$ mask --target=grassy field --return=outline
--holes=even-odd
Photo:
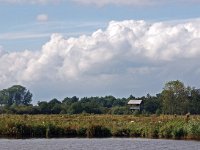
[[[136,117],[131,115],[68,115],[0,115],[0,137],[5,138],[50,138],[73,137],[132,137],[157,138],[182,139],[191,139],[200,140],[200,116],[168,116],[164,115],[158,116],[151,116],[147,117],[141,116]]]

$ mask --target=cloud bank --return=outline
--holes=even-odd
[[[77,38],[65,38],[59,34],[53,34],[48,42],[42,46],[41,50],[35,51],[31,51],[27,50],[19,52],[13,52],[7,53],[0,48],[0,76],[1,88],[9,87],[7,85],[18,84],[28,85],[36,91],[41,93],[38,89],[42,88],[47,89],[46,94],[61,94],[67,96],[67,94],[74,93],[75,95],[82,94],[89,96],[95,94],[117,94],[121,95],[133,92],[139,94],[143,94],[149,92],[154,92],[160,89],[164,81],[175,79],[180,79],[195,83],[195,79],[198,79],[200,72],[200,65],[199,61],[200,53],[200,20],[193,20],[182,23],[174,23],[160,22],[150,23],[142,20],[138,21],[132,20],[120,21],[122,22],[111,21],[105,30],[100,29],[94,32],[90,36],[83,35]]]

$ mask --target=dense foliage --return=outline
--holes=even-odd
[[[183,83],[177,80],[178,81],[171,81],[166,83],[161,93],[157,94],[156,96],[152,96],[149,94],[146,96],[136,98],[131,95],[127,98],[117,98],[113,96],[97,97],[87,97],[79,98],[75,96],[71,97],[67,97],[60,101],[55,98],[49,101],[39,101],[37,106],[33,106],[31,103],[32,99],[32,95],[29,90],[24,87],[19,85],[15,85],[7,89],[0,90],[0,113],[15,114],[79,114],[83,113],[94,114],[120,114],[118,115],[127,114],[137,114],[142,113],[147,115],[150,114],[185,114],[189,112],[192,114],[200,114],[200,94],[199,90],[190,87],[186,87]],[[133,112],[128,109],[127,102],[131,99],[143,99],[143,110],[139,112]]]
[[[7,89],[5,89],[0,91],[0,104],[3,105],[11,106],[12,105],[29,105],[32,100],[32,95],[29,90],[28,90],[24,87],[20,85],[15,85]]]

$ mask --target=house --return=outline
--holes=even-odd
[[[142,110],[142,105],[143,101],[141,100],[130,100],[128,103],[129,107],[130,105],[130,110],[140,110],[138,111]]]

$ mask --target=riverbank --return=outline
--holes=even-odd
[[[168,116],[164,115],[158,116],[148,116],[150,117],[140,116],[136,117],[132,115],[87,115],[81,114],[83,115],[0,115],[0,137],[5,138],[58,138],[81,137],[87,137],[91,138],[96,137],[131,137],[154,138],[177,139],[189,139],[200,140],[200,116]]]

